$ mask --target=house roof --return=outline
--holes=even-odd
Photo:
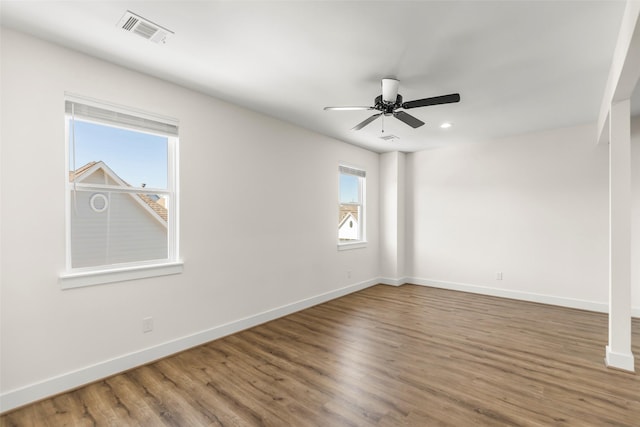
[[[168,221],[168,211],[165,207],[153,200],[146,194],[136,194],[141,199],[159,215],[164,221]]]
[[[342,227],[350,218],[355,221],[357,221],[357,220],[351,212],[349,212],[339,222],[338,228],[342,228]]]
[[[82,166],[74,171],[69,171],[69,181],[73,181],[75,178],[79,178],[81,176],[99,162],[93,161]]]
[[[358,220],[358,206],[354,205],[340,204],[339,211],[339,226],[341,226],[348,217],[350,213],[353,216],[356,221]]]
[[[99,169],[102,169],[116,181],[120,183],[124,186],[131,187],[127,182],[123,180],[110,168],[103,161],[92,161],[82,166],[74,171],[69,171],[69,181],[73,181],[75,180],[80,181],[84,178],[90,175]],[[149,208],[166,224],[168,220],[168,211],[166,207],[158,203],[146,194],[142,193],[140,193],[133,195]]]

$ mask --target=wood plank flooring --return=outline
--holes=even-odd
[[[5,414],[0,419],[0,426],[459,426],[640,426],[640,375],[605,368],[603,360],[607,336],[607,315],[412,285],[393,287],[379,285],[201,346],[151,364]],[[633,320],[634,354],[640,358],[640,319]]]

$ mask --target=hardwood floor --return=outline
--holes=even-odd
[[[308,426],[543,426],[564,425],[587,426],[640,426],[640,375],[605,368],[603,363],[607,334],[607,315],[531,303],[409,285],[391,287],[379,285],[233,335],[4,415],[0,420],[1,426],[164,426]],[[640,319],[633,320],[634,354],[640,357]]]

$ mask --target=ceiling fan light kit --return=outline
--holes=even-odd
[[[360,130],[381,116],[392,116],[413,128],[417,128],[425,124],[425,123],[402,110],[421,107],[460,102],[460,95],[457,93],[427,98],[404,102],[402,96],[398,94],[399,80],[392,78],[384,78],[381,83],[382,87],[382,94],[375,98],[374,107],[357,106],[331,107],[325,107],[324,110],[376,110],[381,112],[371,116],[355,126],[352,130]]]
[[[382,100],[386,103],[395,103],[397,94],[398,93],[399,81],[395,79],[391,78],[382,79]]]

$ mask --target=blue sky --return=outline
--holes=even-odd
[[[357,202],[359,201],[359,177],[352,175],[340,174],[340,203]]]
[[[140,186],[144,182],[148,188],[167,188],[168,152],[168,138],[103,125],[75,120],[75,168],[78,168],[91,161],[103,161],[121,178],[133,186]],[[73,147],[70,142],[70,169],[74,170],[73,159]]]

